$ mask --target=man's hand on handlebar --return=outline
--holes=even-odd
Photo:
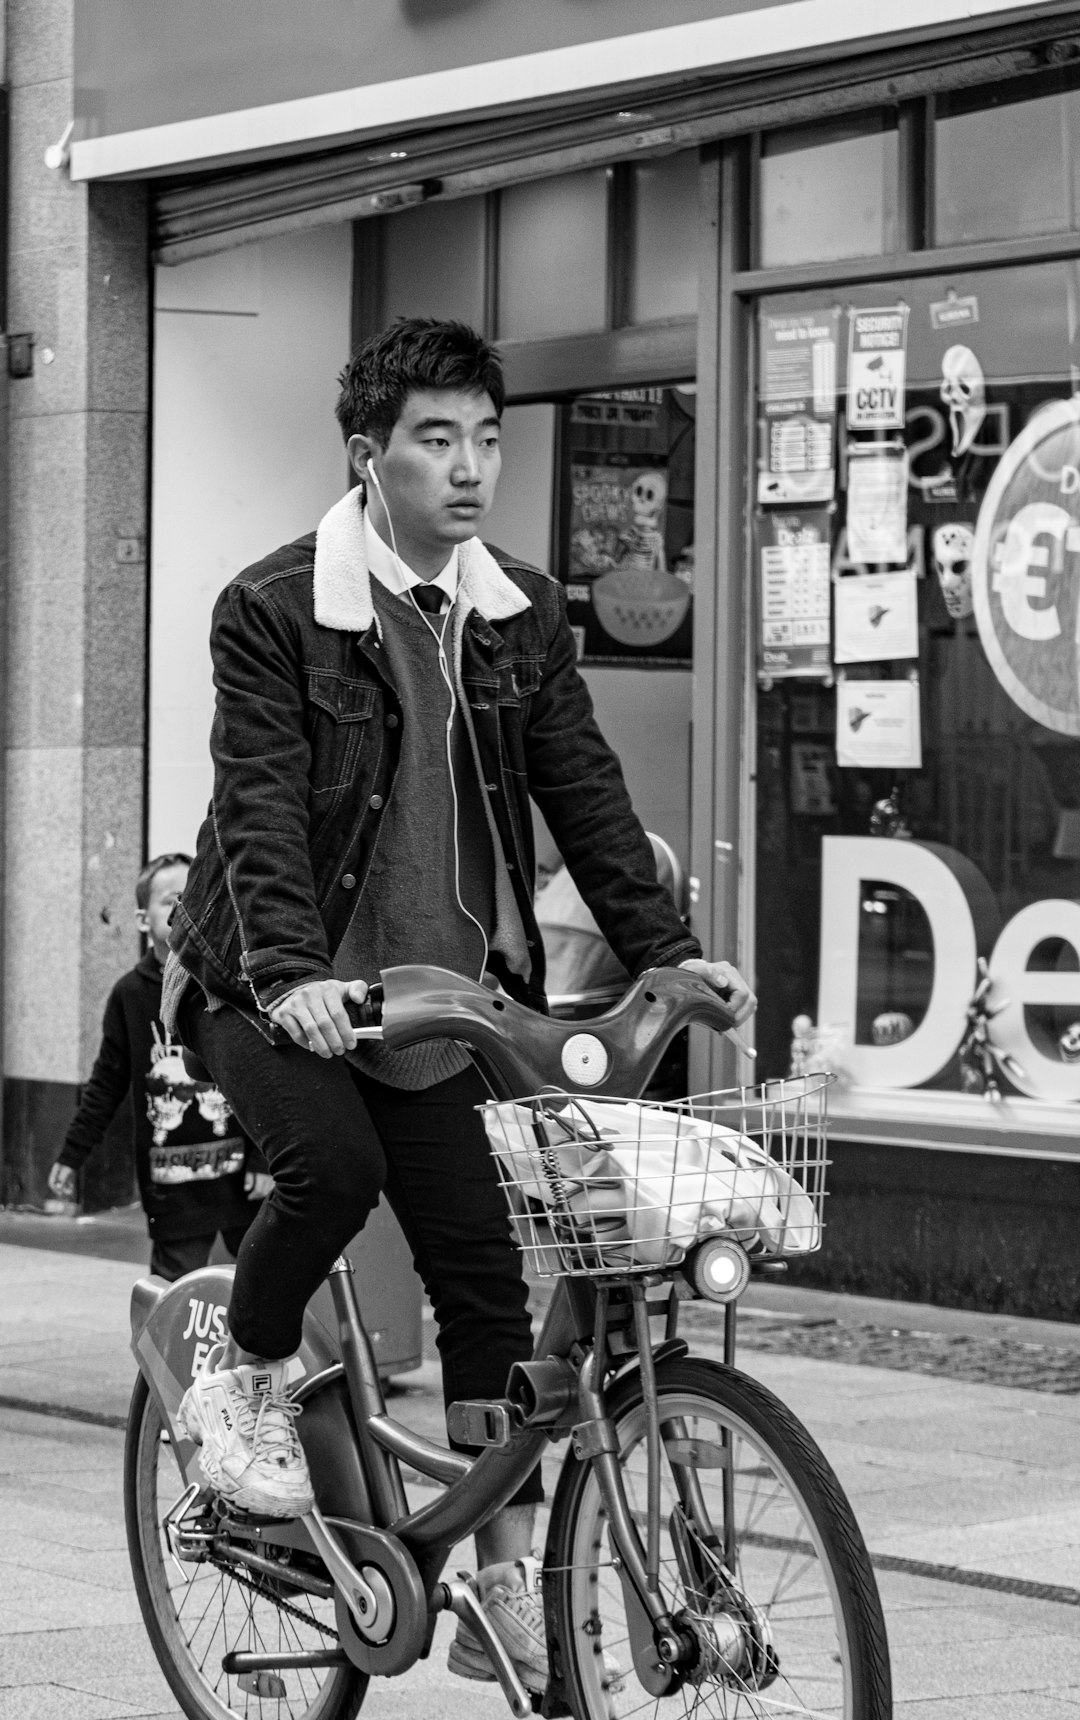
[[[693,958],[678,964],[681,968],[697,973],[717,990],[734,1013],[736,1024],[742,1023],[756,1010],[757,998],[733,964],[726,962],[710,962],[700,958]]]
[[[349,1019],[346,1006],[348,1002],[362,1004],[367,996],[368,984],[360,980],[346,982],[330,979],[309,981],[290,992],[269,1011],[270,1019],[285,1030],[296,1044],[326,1059],[354,1049],[357,1043],[356,1033]]]

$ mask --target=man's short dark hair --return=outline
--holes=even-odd
[[[159,873],[174,866],[181,865],[190,867],[193,858],[188,854],[177,851],[162,854],[147,861],[139,873],[136,881],[135,890],[136,904],[139,909],[144,910],[148,907],[152,881]]]
[[[500,419],[504,410],[505,390],[501,361],[496,349],[465,323],[424,318],[401,318],[381,333],[366,340],[356,350],[340,376],[336,414],[346,441],[355,434],[367,435],[385,450],[409,393],[425,390],[452,390],[479,395],[488,394]]]

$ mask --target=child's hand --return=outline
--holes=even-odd
[[[47,1185],[51,1194],[60,1200],[71,1201],[76,1200],[76,1173],[72,1167],[55,1162],[48,1173]]]
[[[262,1200],[271,1193],[274,1187],[274,1178],[268,1173],[258,1172],[249,1170],[244,1173],[244,1190],[248,1198],[252,1200]]]

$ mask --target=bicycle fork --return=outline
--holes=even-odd
[[[613,1557],[621,1581],[636,1675],[644,1688],[653,1696],[663,1696],[697,1652],[694,1640],[679,1629],[661,1593],[659,1584],[660,1486],[661,1441],[648,1313],[642,1286],[633,1285],[634,1317],[646,1412],[647,1499],[646,1544],[643,1548],[626,1495],[614,1426],[606,1410],[603,1388],[606,1359],[607,1292],[598,1294],[594,1342],[579,1374],[578,1395],[582,1420],[573,1430],[574,1451],[579,1460],[592,1462],[607,1512]]]

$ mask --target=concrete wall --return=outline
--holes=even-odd
[[[6,1201],[37,1201],[62,1130],[96,1050],[102,1007],[112,982],[138,954],[131,885],[142,856],[148,352],[148,281],[145,195],[139,186],[76,186],[43,165],[43,150],[60,136],[72,111],[72,0],[10,0],[7,16],[12,153],[8,330],[35,334],[34,375],[8,384],[8,479],[3,993],[4,1141],[0,1194]]]
[[[156,271],[151,581],[149,851],[192,850],[212,789],[208,741],[214,702],[208,641],[212,608],[219,591],[237,571],[283,543],[310,531],[347,486],[347,461],[333,411],[338,373],[348,357],[351,283],[351,229],[345,225],[252,246],[202,261]]]

